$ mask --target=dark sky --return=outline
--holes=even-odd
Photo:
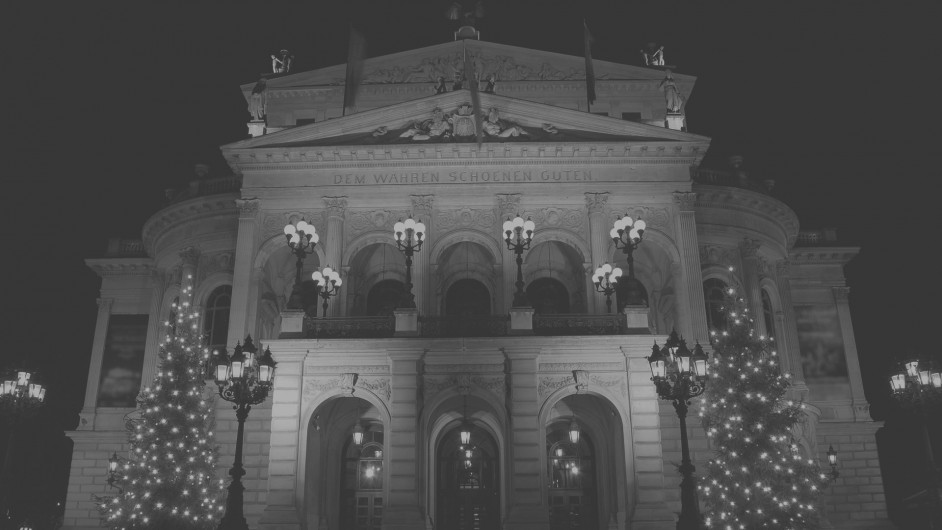
[[[83,3],[78,6],[8,7],[3,22],[4,60],[4,200],[2,234],[7,249],[0,368],[16,359],[28,359],[44,372],[49,388],[48,430],[74,428],[83,396],[96,312],[97,278],[82,261],[102,254],[109,236],[139,237],[143,222],[163,204],[163,190],[187,182],[195,162],[210,161],[217,176],[227,171],[216,147],[245,137],[248,114],[237,85],[253,81],[270,67],[269,54],[285,46],[296,55],[295,72],[345,62],[347,28],[353,14],[366,35],[370,57],[450,41],[453,25],[442,16],[448,2],[424,0],[293,3],[207,4],[184,8],[152,3]],[[888,416],[886,378],[893,356],[915,352],[939,355],[940,217],[937,196],[939,129],[937,36],[929,24],[940,19],[935,3],[789,2],[506,1],[485,3],[488,15],[478,24],[483,40],[581,56],[583,17],[595,36],[594,58],[638,65],[640,45],[653,40],[665,45],[668,62],[699,79],[687,106],[689,130],[714,138],[704,166],[723,167],[729,154],[743,154],[753,176],[777,179],[775,195],[797,211],[803,228],[837,227],[842,240],[861,247],[860,255],[846,268],[862,369],[875,418]]]

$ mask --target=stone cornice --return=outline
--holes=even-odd
[[[156,272],[155,263],[153,259],[149,258],[93,258],[85,260],[86,265],[101,277],[110,276],[150,276]]]
[[[236,201],[239,197],[237,193],[229,193],[199,197],[171,205],[159,211],[153,215],[145,222],[142,232],[142,238],[146,249],[149,255],[156,256],[156,246],[161,235],[170,227],[178,223],[188,223],[221,213],[231,213],[237,218],[240,211]]]
[[[805,264],[846,264],[859,254],[860,247],[854,247],[844,246],[836,247],[802,247],[792,248],[789,253],[789,260],[791,265],[798,266]]]
[[[739,188],[693,184],[693,190],[697,192],[696,209],[718,208],[738,210],[766,217],[778,223],[782,228],[786,237],[785,248],[792,248],[797,238],[799,227],[797,215],[784,203],[770,196]]]

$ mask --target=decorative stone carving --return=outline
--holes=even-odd
[[[662,207],[638,206],[629,206],[624,210],[625,214],[637,219],[644,219],[648,230],[654,228],[666,233],[672,233],[671,228],[671,216],[666,208]]]
[[[305,212],[292,211],[288,212],[281,212],[271,213],[265,216],[263,222],[263,233],[266,240],[276,234],[283,234],[284,226],[290,223],[295,223],[303,218],[308,223],[314,225],[317,232],[322,234],[326,232],[326,216],[324,211],[316,212]]]
[[[447,231],[457,228],[478,228],[486,233],[490,233],[494,231],[498,223],[498,219],[492,210],[488,209],[480,209],[462,208],[457,210],[439,211],[435,212],[435,225],[438,230],[443,231]]]
[[[786,259],[782,259],[775,262],[776,272],[777,276],[781,278],[788,278],[790,273],[790,261]]]
[[[497,194],[498,210],[501,218],[503,218],[516,215],[516,214],[520,207],[521,195],[519,194]]]
[[[240,212],[240,218],[248,218],[255,217],[259,211],[260,201],[257,199],[237,199],[236,202]]]
[[[180,258],[183,265],[188,266],[194,267],[198,264],[199,260],[199,252],[198,248],[192,246],[183,248],[178,254]]]
[[[410,195],[413,211],[429,214],[433,210],[434,195]]]
[[[349,365],[327,366],[306,365],[305,369],[313,372],[326,373],[340,373],[353,372],[359,374],[389,374],[389,365]]]
[[[365,377],[367,378],[358,379],[355,386],[368,390],[381,397],[387,402],[389,402],[391,398],[391,385],[390,378],[386,377]]]
[[[766,258],[760,255],[757,258],[757,270],[760,278],[770,277],[769,271],[770,269],[769,264]]]
[[[548,207],[538,210],[528,210],[521,213],[521,216],[525,218],[530,217],[536,224],[538,229],[555,228],[559,228],[566,229],[579,235],[585,237],[586,235],[586,217],[584,211],[573,209],[566,209],[554,207]]]
[[[595,385],[606,388],[611,389],[614,387],[618,387],[619,393],[623,396],[627,397],[627,386],[624,378],[620,375],[605,377],[593,374],[590,378],[591,382]]]
[[[222,252],[208,255],[201,255],[198,268],[198,279],[201,281],[213,274],[220,272],[232,273],[234,265],[233,253],[229,252]]]
[[[673,192],[673,200],[680,211],[693,211],[697,196],[697,192]]]
[[[700,247],[700,259],[701,265],[720,265],[727,267],[737,261],[731,249],[714,245],[705,245]]]
[[[342,373],[338,384],[342,392],[349,395],[352,395],[354,387],[356,383],[358,377],[358,373]]]
[[[345,222],[345,231],[349,229],[351,237],[366,232],[379,230],[392,232],[393,226],[399,219],[408,217],[410,212],[404,211],[375,210],[371,211],[358,211],[352,212],[347,218]]]
[[[302,398],[307,401],[314,399],[318,395],[328,390],[336,387],[340,381],[340,377],[320,377],[316,378],[309,378],[304,380],[302,388]]]
[[[589,213],[604,213],[608,203],[609,193],[604,192],[602,193],[585,193],[586,206]]]
[[[625,369],[624,363],[612,362],[581,362],[577,363],[539,363],[539,371],[544,372],[572,372],[576,370],[607,371],[620,371]]]
[[[459,374],[448,376],[423,375],[423,384],[424,400],[429,400],[446,388],[456,388],[459,394],[466,395],[472,391],[472,385],[491,392],[503,403],[506,399],[506,374],[487,375],[469,374]]]
[[[347,206],[347,201],[346,197],[324,197],[323,199],[326,207],[327,213],[329,217],[338,217],[342,219]]]
[[[576,391],[577,394],[584,394],[588,390],[589,382],[589,373],[584,370],[575,370],[572,372],[575,381]]]
[[[487,79],[493,76],[502,82],[528,80],[585,80],[584,69],[574,67],[560,68],[548,62],[527,64],[517,58],[504,55],[492,55],[478,51],[469,54],[475,79]],[[364,73],[362,84],[411,83],[435,83],[441,78],[454,79],[456,74],[464,75],[463,55],[457,52],[437,57],[426,57],[411,65],[395,65],[372,69]],[[595,78],[604,79],[610,76],[605,73],[599,73]],[[338,78],[337,83],[342,84],[343,80]]]
[[[541,399],[545,397],[548,394],[564,386],[574,384],[575,380],[570,374],[566,376],[541,376],[539,380],[538,393]]]
[[[426,366],[426,370],[430,373],[451,373],[451,374],[467,372],[468,373],[484,373],[503,372],[504,368],[503,364],[447,364]]]
[[[470,393],[471,387],[471,374],[460,374],[456,377],[455,382],[458,393],[462,395],[466,395]]]
[[[757,240],[745,238],[739,243],[739,247],[742,258],[754,258],[757,256],[757,252],[760,246],[760,242]]]

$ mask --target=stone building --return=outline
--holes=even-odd
[[[183,278],[192,277],[209,344],[230,349],[248,334],[271,349],[279,365],[271,398],[251,411],[246,427],[245,513],[253,529],[380,529],[506,528],[669,529],[679,509],[680,434],[673,407],[657,398],[644,357],[674,329],[691,343],[708,344],[723,287],[734,284],[757,312],[759,333],[773,336],[809,413],[797,433],[806,454],[822,461],[830,444],[841,454],[841,477],[828,493],[824,514],[836,528],[887,524],[872,422],[863,390],[842,268],[858,250],[836,244],[832,233],[800,231],[796,214],[744,171],[739,158],[728,171],[699,168],[711,139],[687,131],[683,112],[666,112],[663,69],[595,61],[598,100],[587,109],[583,58],[468,39],[366,60],[355,104],[343,109],[345,65],[275,76],[241,87],[252,112],[248,139],[220,147],[232,172],[227,178],[197,178],[144,224],[141,241],[113,241],[105,256],[86,261],[102,278],[99,314],[81,424],[76,432],[65,527],[94,529],[100,522],[90,495],[105,492],[107,456],[126,449],[125,415],[132,411],[137,390],[153,378],[162,329]],[[626,214],[646,221],[645,237],[633,255],[642,304],[626,306],[627,293],[617,292],[610,314],[590,275],[605,262],[626,268],[626,257],[609,238],[614,218]],[[521,268],[530,308],[511,308],[517,273],[516,256],[503,242],[502,222],[517,215],[535,222],[535,233]],[[417,310],[400,310],[407,271],[405,258],[394,242],[393,225],[410,216],[425,223],[428,234],[410,269]],[[283,227],[304,218],[321,236],[296,285],[296,260],[285,241]],[[217,400],[217,435],[222,455],[220,477],[232,461],[236,422],[229,403]],[[310,276],[327,265],[340,271],[343,283],[323,316]],[[482,141],[477,141],[468,80],[461,79],[466,53],[476,74],[498,82],[480,94]],[[710,455],[703,431],[691,420],[693,459],[701,465]],[[673,84],[684,100],[694,91],[695,77],[673,72]],[[471,457],[459,449],[458,431],[470,423]],[[573,419],[581,430],[578,444],[568,441]],[[362,445],[350,441],[357,428],[365,433]]]

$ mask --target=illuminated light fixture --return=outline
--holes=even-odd
[[[360,425],[358,421],[353,430],[352,438],[355,445],[359,446],[362,445],[364,436],[364,428]]]
[[[918,360],[914,359],[905,362],[904,364],[907,374],[911,377],[918,377],[919,365]]]
[[[465,421],[460,432],[460,440],[462,445],[469,445],[470,443],[471,437],[470,424],[466,421]]]
[[[504,240],[508,249],[514,252],[516,256],[517,272],[517,278],[515,284],[515,290],[512,303],[513,307],[523,307],[528,305],[527,297],[524,288],[522,268],[523,259],[521,254],[530,247],[535,230],[535,223],[529,218],[525,221],[518,215],[512,220],[508,219],[504,222],[502,227],[504,235]]]
[[[666,363],[664,357],[661,352],[661,350],[656,343],[655,343],[652,349],[652,355],[647,358],[652,373],[652,377],[656,379],[666,377]]]
[[[570,442],[575,445],[579,443],[580,437],[580,429],[578,423],[574,420],[570,422],[568,434]]]
[[[421,250],[426,233],[426,226],[421,221],[415,222],[410,214],[405,223],[401,220],[394,225],[394,236],[397,245],[397,249],[403,252],[406,258],[406,281],[400,305],[405,308],[413,309],[417,307],[413,291],[412,274],[413,254]]]
[[[895,374],[890,377],[890,381],[891,389],[895,392],[900,392],[904,390],[906,386],[906,374],[901,372],[902,373]]]

